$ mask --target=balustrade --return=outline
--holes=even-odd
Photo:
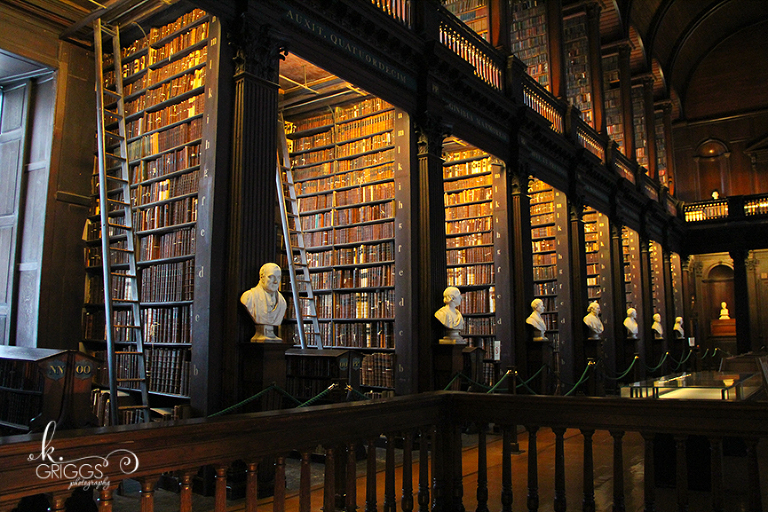
[[[503,91],[502,57],[484,40],[458,20],[444,8],[439,11],[440,18],[439,25],[439,41],[448,48],[474,67],[475,75],[496,90]]]
[[[583,510],[596,510],[595,467],[613,466],[613,510],[624,510],[627,505],[623,484],[630,472],[637,481],[636,460],[627,468],[623,455],[625,439],[644,444],[644,509],[652,510],[656,502],[654,444],[660,436],[672,439],[678,506],[686,508],[691,500],[687,485],[686,441],[693,435],[708,439],[713,454],[711,468],[711,503],[714,510],[722,510],[724,470],[721,458],[723,438],[744,439],[747,453],[736,462],[745,476],[738,491],[751,510],[760,510],[767,490],[759,472],[758,447],[768,436],[768,410],[763,403],[680,400],[645,400],[484,394],[457,392],[435,392],[383,400],[342,404],[158,424],[59,432],[42,443],[41,435],[8,437],[0,442],[0,510],[11,510],[23,496],[48,493],[54,510],[63,510],[77,467],[116,450],[133,453],[139,463],[135,469],[122,466],[114,453],[109,465],[102,468],[109,485],[98,491],[100,510],[111,511],[115,486],[129,477],[141,483],[140,509],[153,510],[156,483],[160,474],[174,472],[181,479],[180,510],[191,510],[191,478],[202,465],[214,469],[215,511],[226,511],[226,474],[233,460],[245,461],[247,476],[245,510],[256,511],[258,461],[271,461],[276,475],[272,510],[283,512],[286,504],[285,477],[286,456],[300,453],[299,512],[309,511],[318,502],[326,510],[341,508],[351,512],[357,508],[357,446],[367,446],[366,474],[359,483],[365,486],[365,510],[373,512],[381,502],[384,511],[395,512],[398,501],[395,486],[395,450],[402,450],[402,487],[399,502],[404,512],[414,511],[414,476],[418,483],[418,511],[452,511],[464,508],[464,486],[476,483],[477,511],[498,508],[511,512],[515,500],[523,500],[529,510],[538,510],[542,498],[552,502],[541,506],[564,512],[569,502],[581,501]],[[310,460],[315,446],[324,446],[325,463],[324,486],[313,491],[310,485]],[[473,425],[478,430],[476,456],[470,458],[473,467],[462,468],[461,430]],[[583,449],[580,474],[572,474],[573,459],[566,461],[565,439],[572,441],[579,435]],[[543,434],[554,435],[554,461],[542,466],[537,442]],[[385,443],[383,490],[377,486],[376,445]],[[521,424],[527,432],[527,456],[515,455],[518,429]],[[500,485],[489,495],[488,467],[500,472]],[[597,441],[614,445],[607,461],[598,459]],[[40,473],[40,465],[71,465],[70,469]],[[552,479],[546,488],[555,490],[540,496],[540,478]],[[583,482],[579,495],[568,495],[575,487],[567,482]],[[419,463],[414,462],[411,448],[418,442]],[[498,426],[502,447],[498,449],[499,438],[488,425]],[[513,462],[527,467],[513,471]],[[462,474],[475,476],[462,480]]]

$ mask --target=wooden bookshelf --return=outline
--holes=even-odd
[[[610,138],[623,150],[624,144],[623,112],[621,104],[621,94],[619,84],[619,58],[618,54],[614,54],[603,57],[604,99],[604,103],[606,122],[606,131]]]
[[[635,155],[638,165],[643,167],[648,168],[648,156],[646,134],[645,123],[646,125],[645,106],[645,102],[644,89],[642,85],[632,86],[633,123],[634,127]]]
[[[394,378],[396,367],[396,354],[389,352],[377,352],[363,356],[361,361],[360,372],[360,386],[366,396],[372,399],[376,399],[394,396]]]
[[[638,315],[637,321],[641,324],[642,318],[641,292],[640,277],[640,244],[639,235],[633,230],[625,226],[622,233],[622,238],[624,265],[624,272],[626,299],[626,308],[636,308]]]
[[[331,383],[338,383],[344,385],[350,381],[351,361],[354,355],[352,351],[341,349],[327,349],[323,350],[311,349],[291,349],[286,352],[286,391],[301,402],[314,398],[327,389]],[[327,395],[320,403],[328,403],[334,400],[331,395]],[[344,386],[333,395],[346,394]]]
[[[563,254],[567,254],[567,240],[568,226],[567,201],[564,193],[533,177],[530,182],[529,189],[531,220],[531,232],[533,259],[533,278],[534,286],[533,295],[544,302],[544,311],[541,316],[547,326],[546,336],[556,347],[561,341],[569,338],[566,308],[569,298],[564,296],[560,290],[568,289],[568,264],[563,258]]]
[[[395,171],[397,159],[394,149],[395,118],[403,113],[378,98],[370,96],[338,104],[326,104],[321,111],[299,117],[285,114],[286,128],[311,276],[324,347],[387,350],[395,350],[395,224],[398,212],[395,206]],[[282,332],[286,340],[297,344],[295,317],[292,301],[288,300],[287,322]]]
[[[584,12],[564,19],[563,23],[565,52],[567,57],[566,63],[567,67],[567,95],[571,103],[580,111],[582,119],[594,128],[591,76],[589,57],[589,42],[587,32],[587,17]]]
[[[469,346],[483,348],[486,359],[492,359],[496,320],[495,293],[496,281],[494,269],[494,240],[493,191],[492,182],[494,165],[500,165],[499,161],[485,152],[454,138],[445,140],[443,148],[444,203],[446,211],[446,233],[447,285],[459,288],[462,293],[462,303],[459,308],[465,320],[465,329],[462,334]]]
[[[550,91],[549,76],[548,41],[545,0],[512,0],[511,5],[511,17],[510,30],[511,52],[524,62],[528,67],[528,74]]]
[[[659,183],[665,186],[669,186],[667,170],[667,158],[666,141],[664,119],[663,111],[657,113],[654,117],[654,127],[656,150],[656,166]]]
[[[443,4],[449,11],[485,40],[489,40],[489,23],[488,0],[448,0]]]
[[[650,241],[651,277],[652,311],[661,315],[661,325],[666,327],[666,313],[663,268],[663,257],[661,244],[655,241]],[[670,333],[663,332],[665,336]]]
[[[213,168],[204,164],[209,153],[214,151],[209,125],[216,108],[216,81],[207,77],[216,66],[220,26],[216,18],[197,8],[164,25],[151,28],[145,36],[127,44],[122,55],[126,128],[137,253],[145,360],[151,404],[164,411],[177,405],[188,407],[190,395],[190,369],[193,363],[192,350],[196,328],[205,329],[199,322],[195,327],[195,311],[206,307],[195,296],[197,266],[201,251],[210,250],[198,241],[198,209],[202,183],[211,179]],[[98,178],[93,176],[94,205],[86,227],[86,273],[83,336],[89,352],[105,360],[106,352],[98,211]],[[136,355],[118,355],[119,377],[137,377]],[[98,386],[107,386],[106,368],[104,364],[94,380]],[[127,323],[126,311],[115,310],[115,323]],[[117,342],[121,350],[130,350],[132,340],[120,338]],[[114,87],[114,73],[105,73],[105,87]],[[130,394],[136,390],[127,384],[119,391]],[[94,396],[94,407],[104,398]]]

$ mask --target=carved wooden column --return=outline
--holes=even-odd
[[[244,14],[234,31],[233,44],[236,48],[234,79],[234,108],[232,118],[231,170],[229,184],[229,212],[227,236],[227,248],[226,317],[223,321],[225,331],[223,367],[233,369],[231,377],[224,379],[224,393],[233,403],[262,389],[260,383],[244,385],[242,379],[248,372],[237,362],[241,359],[237,344],[248,342],[253,334],[254,324],[239,300],[241,293],[259,283],[259,268],[265,263],[276,261],[276,218],[277,191],[275,181],[276,171],[279,56],[284,49],[283,42],[275,38],[269,26],[256,23]]]
[[[432,350],[442,335],[442,326],[434,317],[434,312],[443,305],[443,292],[447,284],[444,192],[442,160],[442,146],[446,131],[439,119],[434,116],[427,114],[417,123],[416,130],[418,138],[418,198],[414,209],[419,229],[414,235],[412,248],[418,252],[418,267],[416,271],[418,286],[414,303],[417,307],[418,333],[414,333],[413,339],[419,340],[419,390],[423,391],[433,388]]]
[[[546,10],[547,36],[549,55],[549,68],[551,92],[557,98],[567,100],[567,80],[565,60],[565,53],[563,41],[563,23],[562,0],[548,0],[546,3]]]
[[[604,94],[604,83],[601,50],[600,21],[600,14],[601,8],[599,2],[591,2],[586,5],[587,23],[587,34],[589,49],[588,64],[590,68],[590,76],[592,95],[593,121],[593,125],[596,131],[602,135],[606,135],[606,130]]]
[[[664,349],[672,354],[675,361],[681,361],[684,350],[680,350],[679,344],[675,344],[675,335],[674,328],[676,312],[675,312],[673,279],[672,278],[672,268],[671,253],[666,247],[662,246],[662,266],[664,291],[665,321],[664,330],[666,347]],[[666,366],[667,370],[675,365],[671,360]]]
[[[672,125],[672,121],[671,117],[672,111],[672,105],[671,101],[664,101],[661,105],[663,119],[664,135],[664,145],[666,153],[666,184],[669,190],[669,194],[674,196],[675,192],[675,186],[676,182],[674,169],[675,163],[673,150]]]
[[[609,319],[610,323],[608,327],[612,332],[614,343],[615,367],[610,369],[613,374],[625,371],[631,363],[634,353],[634,346],[628,348],[626,330],[623,324],[626,314],[626,300],[625,275],[622,236],[623,228],[620,216],[614,214],[610,220],[610,231],[611,235],[610,246],[610,254],[612,297],[612,305],[613,317]],[[618,206],[614,209],[618,211]]]
[[[579,182],[578,173],[573,173],[571,177],[572,189],[568,199],[569,230],[568,239],[568,249],[570,253],[570,266],[567,270],[570,275],[570,310],[569,314],[574,345],[573,350],[573,367],[577,375],[581,374],[587,363],[588,358],[598,358],[597,353],[601,348],[597,348],[603,341],[587,341],[587,333],[583,319],[587,312],[588,305],[587,301],[585,239],[583,220],[584,207],[582,191],[575,184]]]
[[[749,286],[747,276],[747,266],[746,261],[747,255],[747,251],[743,249],[730,250],[730,255],[733,261],[734,269],[734,279],[735,309],[737,348],[737,353],[744,353],[751,350],[750,308],[749,303]]]
[[[630,160],[635,161],[634,123],[631,90],[630,47],[628,42],[624,42],[619,45],[618,49],[620,98],[621,104],[624,135],[624,143],[623,152]]]

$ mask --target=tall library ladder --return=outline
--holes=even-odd
[[[149,402],[142,327],[139,300],[139,285],[131,200],[123,91],[121,48],[118,27],[107,27],[98,17],[94,22],[94,44],[96,72],[97,128],[99,198],[105,307],[105,322],[110,401],[110,420],[113,425],[135,421],[137,413],[142,415],[142,421],[149,422]],[[141,404],[122,404],[118,397],[118,387],[140,389]],[[105,86],[105,62],[113,67],[114,79],[114,91]],[[136,372],[126,374],[119,369],[125,365],[117,364],[127,360],[135,361]],[[111,39],[112,53],[104,53],[102,41],[106,38]]]
[[[281,115],[278,120],[277,133],[279,148],[277,157],[276,182],[280,207],[283,234],[287,256],[292,295],[297,325],[297,332],[302,349],[307,348],[307,333],[314,341],[314,345],[319,349],[324,349],[317,315],[315,295],[312,286],[308,263],[307,255],[299,211],[298,200],[290,160],[284,123]],[[310,326],[309,332],[305,331],[307,322]]]

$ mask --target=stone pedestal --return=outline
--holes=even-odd
[[[444,336],[439,340],[439,344],[445,345],[466,344],[458,329],[445,329]]]
[[[259,324],[255,324],[255,332],[254,336],[249,340],[253,343],[278,343],[282,344],[283,340],[275,334],[275,330],[277,326]]]
[[[537,377],[529,383],[529,387],[538,394],[552,394],[553,390],[551,374],[555,366],[553,354],[553,345],[545,338],[538,338],[534,337],[533,340],[527,342],[527,366],[524,378],[528,379],[541,369],[542,365],[546,366]],[[536,329],[535,332],[541,332]]]
[[[602,362],[605,358],[603,343],[603,338],[592,336],[585,340],[584,345],[585,354],[587,361],[596,362],[596,364],[603,365]],[[595,366],[592,371],[586,386],[587,394],[591,396],[605,396],[604,368]]]

